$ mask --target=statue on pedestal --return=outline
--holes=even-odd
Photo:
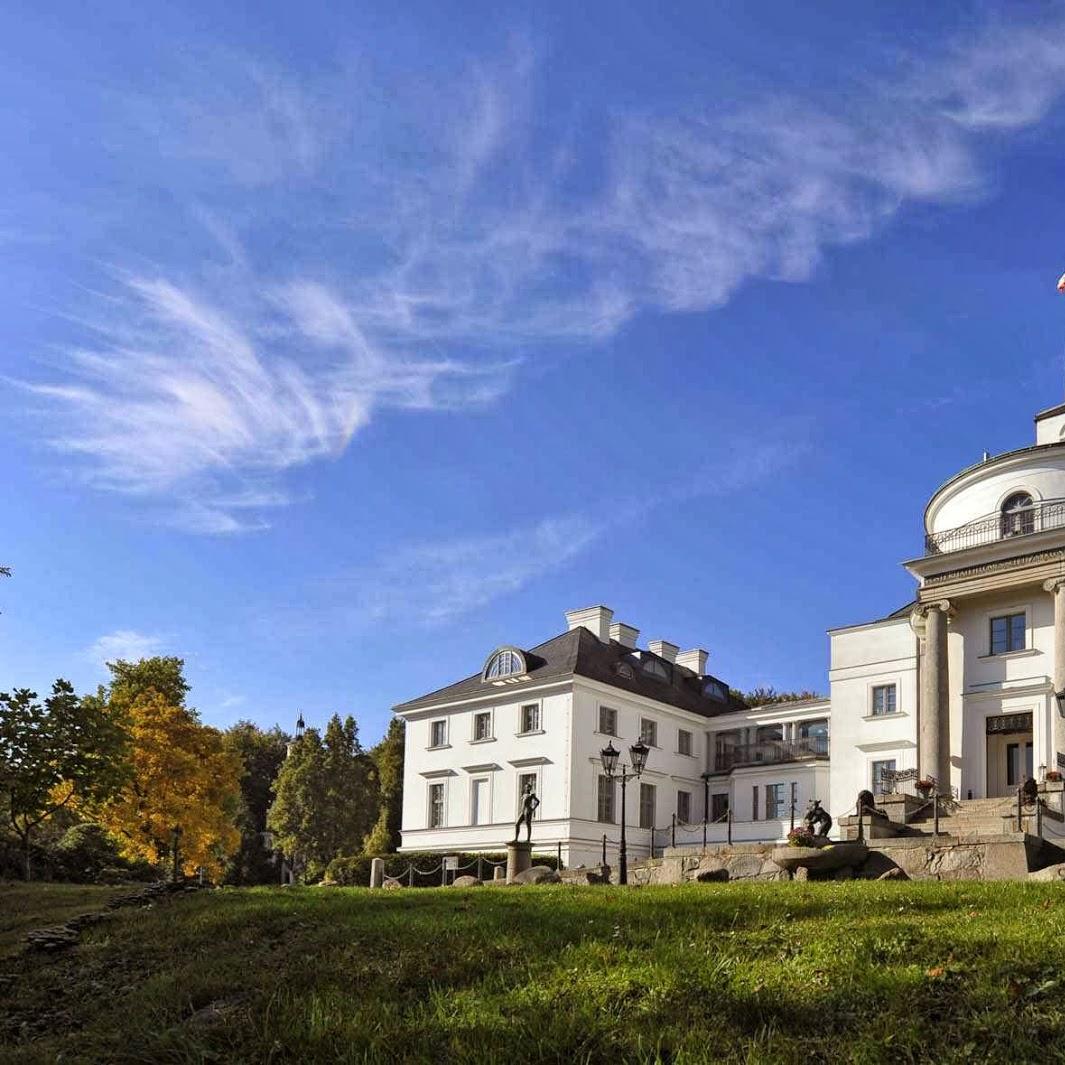
[[[514,843],[518,842],[521,825],[525,824],[527,831],[526,843],[531,841],[532,820],[534,814],[540,803],[530,782],[523,787],[521,812],[515,825],[515,832]]]
[[[804,820],[807,829],[815,836],[826,837],[832,826],[833,822],[831,816],[822,808],[819,799],[811,799]]]

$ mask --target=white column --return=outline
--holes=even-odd
[[[921,692],[919,742],[919,770],[922,776],[935,777],[941,792],[948,793],[950,786],[950,743],[949,720],[950,715],[947,650],[947,623],[952,610],[948,601],[939,601],[926,604],[919,609],[924,619],[924,651],[921,669]]]
[[[1050,701],[1053,726],[1051,732],[1051,751],[1046,760],[1047,768],[1061,770],[1065,767],[1059,763],[1059,758],[1065,758],[1065,717],[1059,708],[1056,693],[1065,691],[1065,577],[1057,577],[1044,582],[1044,589],[1053,596],[1054,606],[1054,656],[1052,676],[1053,682],[1053,691]]]

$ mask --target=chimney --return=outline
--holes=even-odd
[[[601,641],[605,643],[609,642],[611,623],[613,611],[605,606],[600,605],[571,611],[565,614],[569,632],[580,627],[586,628]]]
[[[681,652],[676,657],[676,663],[691,670],[695,673],[700,676],[704,675],[706,671],[706,665],[708,658],[708,652],[704,649],[700,648],[696,648]]]
[[[676,657],[679,650],[678,646],[667,641],[661,640],[648,641],[648,647],[650,651],[672,663],[676,661]]]
[[[629,648],[635,648],[639,635],[639,630],[629,625],[621,623],[613,623],[610,627],[609,633],[611,639]]]

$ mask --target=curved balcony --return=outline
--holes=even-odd
[[[986,515],[960,526],[925,536],[925,550],[926,556],[943,554],[1058,529],[1065,528],[1065,499],[1059,498],[1036,502],[1029,507]]]

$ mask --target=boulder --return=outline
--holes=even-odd
[[[394,890],[403,888],[404,885],[398,880],[394,879],[386,879],[382,885],[382,889]]]
[[[728,869],[723,866],[716,868],[711,868],[705,869],[697,873],[695,878],[697,882],[703,883],[714,882],[727,882],[730,878]]]
[[[475,876],[468,875],[456,877],[452,884],[453,887],[463,888],[478,887],[483,886],[483,881]]]
[[[807,881],[809,878],[809,869],[804,866],[799,866],[794,870],[793,879],[797,881]]]
[[[546,866],[534,866],[517,874],[512,882],[519,885],[542,884],[551,884],[560,883],[561,879],[554,870]]]
[[[1028,879],[1036,881],[1052,881],[1065,880],[1065,863],[1059,863],[1028,874]]]
[[[896,866],[888,869],[876,877],[877,881],[896,880],[908,880],[909,878],[903,869]]]
[[[864,843],[854,842],[841,842],[822,847],[776,847],[772,852],[772,859],[775,864],[783,869],[790,871],[803,867],[817,873],[834,871],[841,868],[861,865],[868,858],[868,849]]]

